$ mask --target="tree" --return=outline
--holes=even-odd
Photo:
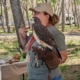
[[[70,27],[70,29],[72,25],[70,15],[70,9],[71,1],[68,1],[68,5],[65,6],[67,6],[66,11],[67,12],[69,21]]]
[[[2,6],[3,2],[2,0],[0,2],[1,11],[0,15],[0,19],[2,24],[2,28],[5,33],[4,23],[3,18],[3,6],[2,8],[3,4]]]
[[[26,0],[26,9],[25,7],[26,15],[27,19],[29,27],[30,27],[30,24],[28,14],[28,6],[27,8],[28,3],[27,2],[29,1]]]
[[[80,28],[80,0],[76,0],[77,7],[77,11],[78,21],[78,25],[79,27],[77,28]]]
[[[22,45],[20,39],[19,32],[18,31],[20,27],[25,27],[25,23],[23,17],[20,5],[20,0],[10,0],[11,7],[13,15],[15,26],[18,40],[19,46],[21,46]]]
[[[30,22],[28,10],[28,6],[29,2],[26,0],[25,1],[21,1],[21,4],[22,8],[25,12],[23,13],[26,13],[26,17],[29,28],[30,26]],[[24,17],[25,17],[25,16],[24,15]],[[25,22],[26,22],[26,21],[25,20]]]
[[[74,5],[73,0],[71,1],[72,3],[72,12],[74,17],[74,21],[75,27],[77,25],[76,21],[76,17],[74,9]]]
[[[64,5],[64,0],[62,0],[62,32],[64,32],[65,22],[65,16]]]
[[[7,0],[4,0],[4,5],[5,17],[7,29],[7,32],[10,33],[10,29],[8,16],[7,3],[6,5]]]
[[[77,22],[77,25],[79,29],[79,22],[78,18],[77,9],[76,0],[73,0],[74,2],[75,14]]]

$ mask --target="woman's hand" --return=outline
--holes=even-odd
[[[64,51],[60,51],[60,52],[62,59],[60,59],[60,64],[64,63],[66,60],[68,56],[67,57],[67,53],[65,49]]]
[[[33,45],[32,50],[34,52],[34,56],[36,53],[38,55],[38,59],[43,60],[43,62],[45,62],[48,67],[48,68],[53,69],[57,68],[60,62],[60,57],[59,59],[55,52],[50,51],[52,50],[47,51],[43,50],[40,48],[34,46]],[[48,48],[47,47],[47,49],[48,49]]]
[[[23,36],[25,39],[27,35],[27,28],[23,27],[22,27],[20,28],[19,29],[19,34]]]
[[[25,27],[21,27],[20,29],[19,27],[19,35],[22,46],[23,47],[25,47],[27,42],[27,29]]]

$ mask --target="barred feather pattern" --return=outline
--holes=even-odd
[[[43,47],[47,47],[53,51],[56,52],[57,56],[61,58],[61,56],[59,52],[56,48],[57,48],[57,45],[52,35],[46,27],[41,24],[40,20],[36,17],[34,18],[35,24],[34,22],[32,26],[33,30],[33,34],[36,40],[40,45],[40,42]]]
[[[41,24],[35,24],[37,25],[33,24],[33,28],[35,32],[39,38],[41,40],[51,46],[56,46],[57,47],[56,43],[52,35],[47,29],[46,27]]]

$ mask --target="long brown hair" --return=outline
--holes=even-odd
[[[50,16],[49,20],[54,27],[59,21],[59,17],[55,14],[54,13],[52,17]]]
[[[59,22],[59,18],[56,14],[52,14],[54,15],[52,16],[51,17],[48,13],[44,12],[44,15],[48,15],[47,14],[50,16],[49,18],[50,23],[54,26]]]

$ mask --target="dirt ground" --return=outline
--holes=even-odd
[[[68,55],[68,59],[67,60],[63,65],[65,65],[66,66],[64,70],[65,71],[62,71],[63,76],[63,80],[80,80],[80,58],[77,57],[80,57],[80,56],[77,56],[76,52],[75,55],[71,54],[73,55]],[[77,41],[75,42],[80,41],[80,33],[78,32],[79,33],[75,32],[77,33],[64,33],[65,35],[65,40],[67,41],[74,40],[72,41],[76,40]],[[68,48],[70,49],[66,49],[69,50],[74,49],[72,48]],[[80,45],[79,43],[78,45]]]

